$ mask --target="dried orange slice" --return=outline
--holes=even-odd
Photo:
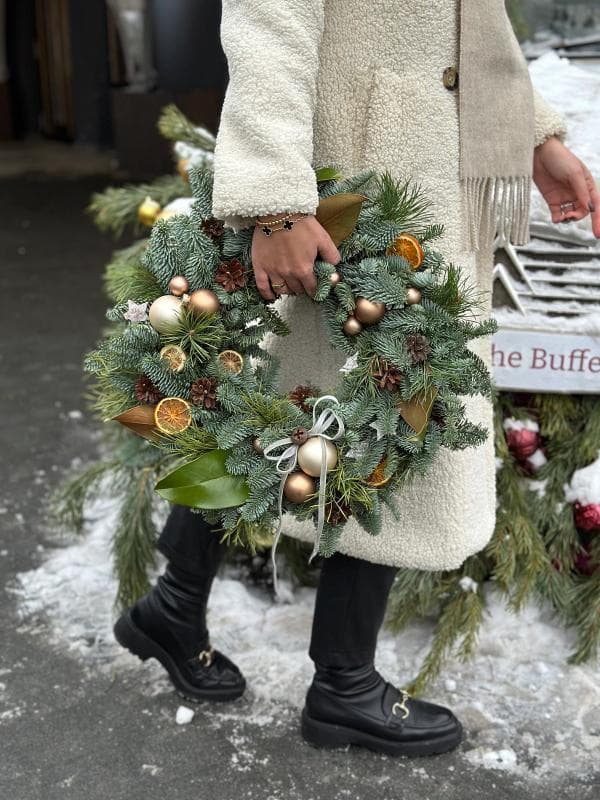
[[[243,357],[237,352],[233,350],[226,350],[218,354],[217,359],[226,370],[233,374],[239,374],[243,367]]]
[[[422,263],[424,258],[424,251],[419,241],[412,234],[402,233],[394,241],[386,250],[386,255],[397,255],[406,259],[414,270],[418,269]]]
[[[160,358],[166,361],[171,370],[177,373],[182,371],[187,360],[187,356],[184,350],[179,346],[173,344],[164,346],[160,351]]]
[[[186,401],[180,398],[173,397],[169,397],[161,400],[155,408],[154,413],[154,420],[157,427],[160,431],[166,434],[174,434],[179,433],[187,429],[190,425],[192,420],[191,407]]]
[[[366,480],[367,484],[372,487],[380,487],[389,482],[391,476],[385,478],[385,470],[387,463],[387,458],[384,458],[371,473]]]

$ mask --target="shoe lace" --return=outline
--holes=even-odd
[[[212,646],[209,646],[207,649],[203,650],[198,654],[198,658],[204,666],[210,666],[213,660],[214,656],[214,650]]]
[[[409,715],[410,711],[406,704],[408,700],[411,696],[407,691],[403,689],[398,690],[401,694],[401,700],[394,703],[392,707],[392,714],[396,715],[396,716],[402,712],[402,719],[406,719]]]

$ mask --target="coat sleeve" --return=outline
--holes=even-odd
[[[564,118],[544,100],[542,96],[534,88],[534,103],[535,123],[534,146],[540,145],[550,137],[555,136],[564,142],[567,134],[567,126]]]
[[[214,180],[212,214],[234,230],[250,225],[255,215],[294,211],[313,213],[318,205],[317,181],[312,164],[313,150],[313,118],[316,100],[316,83],[323,23],[324,0],[223,0],[220,34],[229,69],[229,82],[224,99],[214,153]]]

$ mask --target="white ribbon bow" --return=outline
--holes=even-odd
[[[344,433],[344,423],[339,414],[330,408],[323,409],[317,418],[317,408],[322,401],[330,400],[339,405],[337,398],[331,395],[324,395],[317,399],[313,406],[313,426],[307,432],[307,438],[318,436],[321,442],[321,458],[318,499],[318,514],[315,540],[312,552],[309,558],[309,564],[318,552],[325,519],[325,495],[327,468],[327,453],[325,440],[334,441],[342,437]],[[291,437],[285,437],[274,442],[264,449],[263,455],[267,459],[276,463],[276,470],[282,476],[279,489],[278,506],[278,526],[274,537],[271,555],[273,570],[274,595],[278,596],[278,586],[276,562],[275,558],[277,545],[281,534],[282,524],[284,484],[287,478],[296,468],[298,449],[300,445],[296,444]],[[333,434],[326,433],[335,422],[338,430]],[[278,455],[273,452],[282,447],[286,448]]]

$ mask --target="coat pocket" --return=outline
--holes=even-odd
[[[414,179],[431,190],[435,187],[441,166],[447,168],[453,164],[457,173],[459,152],[458,131],[458,106],[456,93],[451,93],[443,87],[441,77],[412,72],[400,73],[383,66],[374,66],[368,101],[362,158],[364,166],[380,170],[388,169],[395,177]]]

